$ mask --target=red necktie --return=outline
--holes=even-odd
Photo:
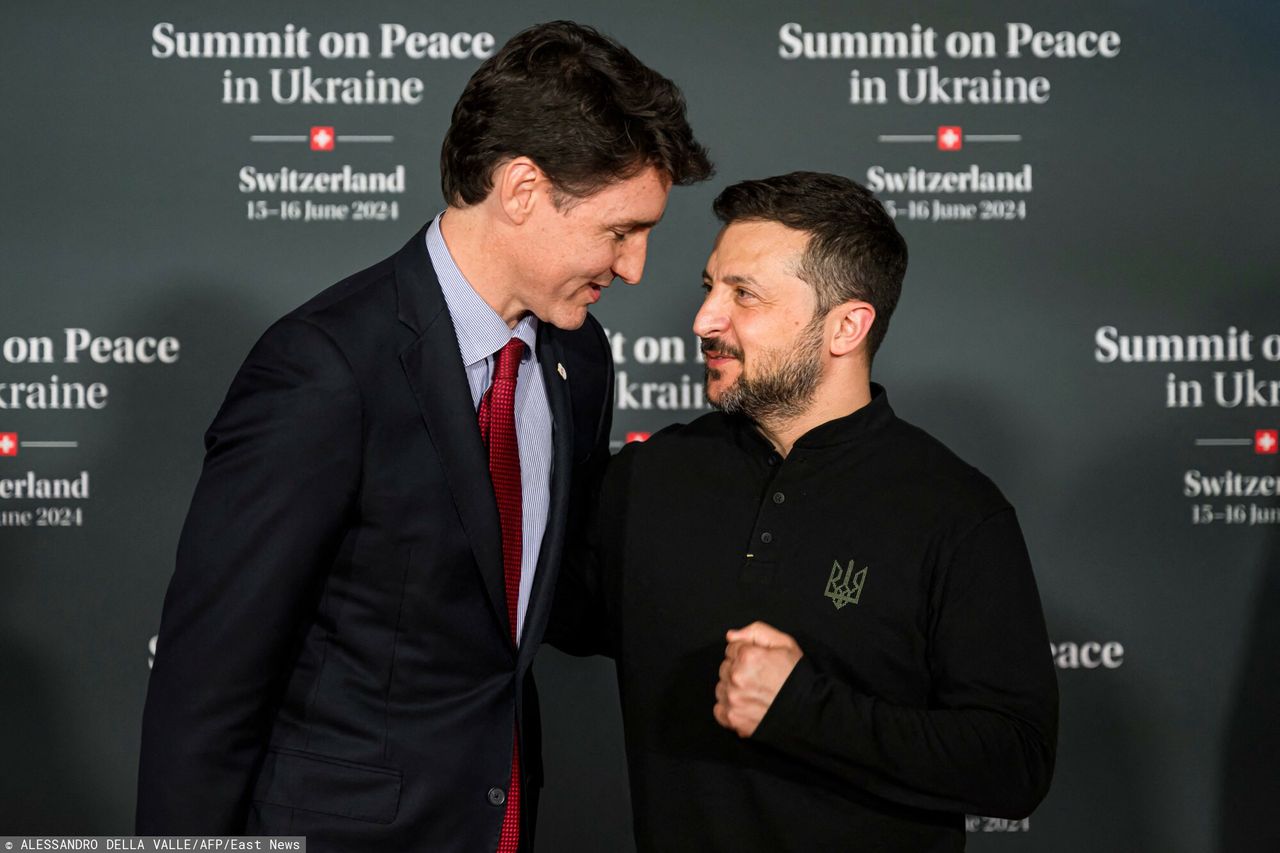
[[[505,587],[512,642],[516,644],[522,548],[522,497],[519,454],[514,417],[514,402],[518,369],[525,343],[513,336],[497,355],[494,381],[480,402],[478,418],[482,440],[488,449],[490,473],[498,509],[501,528]],[[518,728],[513,741],[512,769],[498,849],[498,853],[516,853],[519,844],[521,795],[518,734]]]

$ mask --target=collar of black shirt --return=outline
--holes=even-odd
[[[808,431],[795,442],[793,449],[816,449],[864,440],[891,422],[895,416],[884,387],[876,383],[871,383],[871,401],[865,406],[843,417],[828,421]],[[746,450],[763,454],[773,454],[773,446],[758,430],[754,422],[742,416],[729,416],[727,419],[739,442]]]

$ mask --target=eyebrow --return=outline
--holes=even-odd
[[[623,229],[629,231],[655,228],[657,224],[661,221],[661,218],[653,220],[626,220],[615,223],[611,226],[612,228]]]
[[[749,276],[745,275],[730,274],[722,278],[725,283],[733,285],[743,284],[753,286],[758,286],[757,280]],[[702,274],[702,278],[704,282],[711,282],[713,279],[705,269]]]

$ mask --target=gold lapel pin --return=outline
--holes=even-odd
[[[565,368],[563,364],[558,362],[556,368],[559,375],[563,380],[567,380],[567,373]]]

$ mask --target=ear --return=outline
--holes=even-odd
[[[494,175],[494,190],[501,211],[513,225],[519,225],[526,221],[539,201],[540,189],[547,180],[544,172],[528,157],[520,156],[507,161],[496,168]]]
[[[831,340],[831,354],[838,357],[846,355],[860,349],[865,349],[865,341],[875,321],[875,309],[869,303],[855,300],[844,303],[832,310],[832,314],[837,320]]]

